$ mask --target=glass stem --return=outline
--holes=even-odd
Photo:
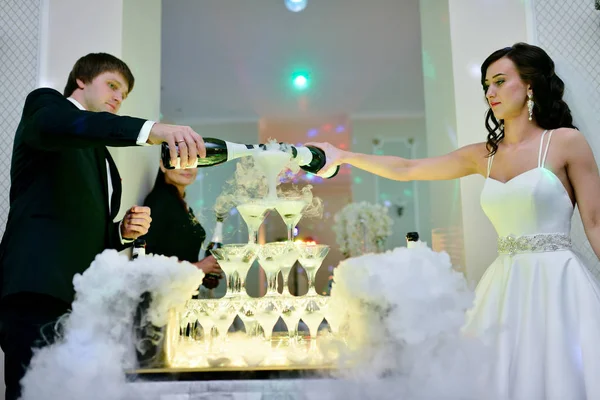
[[[316,268],[311,268],[306,270],[307,272],[308,277],[309,281],[309,288],[307,294],[309,296],[316,296],[317,294],[315,287],[315,276]]]
[[[254,231],[249,229],[249,243],[257,244],[258,242],[258,230],[254,230]]]

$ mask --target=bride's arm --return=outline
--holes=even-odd
[[[327,163],[321,171],[325,171],[337,165],[348,164],[379,176],[399,181],[422,180],[446,180],[458,178],[474,174],[485,174],[487,163],[485,143],[481,143],[465,146],[443,156],[420,159],[409,159],[393,156],[374,155],[344,151],[328,143],[307,143],[305,144],[321,148],[327,156]]]
[[[586,235],[597,257],[600,258],[600,177],[597,165],[591,149],[584,136],[579,131],[572,129],[565,129],[563,134],[565,139],[565,147],[567,150],[567,174],[574,191],[575,199],[579,209]]]

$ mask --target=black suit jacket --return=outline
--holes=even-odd
[[[11,166],[10,209],[6,228],[0,247],[1,297],[17,293],[30,292],[50,295],[69,303],[73,301],[74,291],[72,281],[75,274],[85,272],[97,254],[108,248],[120,250],[124,248],[119,239],[118,226],[113,220],[119,210],[121,193],[120,177],[106,146],[135,146],[141,127],[146,121],[142,119],[114,115],[110,113],[82,111],[54,89],[37,89],[28,95],[14,141]],[[113,188],[110,214],[107,183],[106,160],[110,166]]]

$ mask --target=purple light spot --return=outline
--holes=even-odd
[[[339,133],[341,133],[345,131],[345,127],[342,125],[338,125],[336,128],[336,132]]]
[[[318,135],[318,130],[316,129],[310,129],[309,131],[308,129],[307,136],[310,137],[314,137]]]

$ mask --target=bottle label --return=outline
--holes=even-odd
[[[198,160],[196,158],[195,162],[190,165],[186,166],[185,169],[188,169],[197,168],[198,164]],[[182,169],[181,166],[181,160],[178,156],[175,164],[174,169]]]
[[[145,248],[141,247],[142,248],[138,248],[134,247],[132,251],[132,259],[135,259],[141,256],[145,256]]]

